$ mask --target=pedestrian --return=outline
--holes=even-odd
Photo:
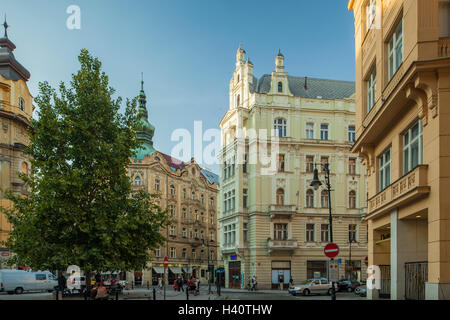
[[[183,293],[184,291],[184,281],[185,283],[184,277],[181,276],[180,279],[180,287],[182,291]]]
[[[254,275],[251,279],[251,291],[254,291],[255,290],[256,282],[255,284],[256,279]]]
[[[160,276],[158,279],[158,288],[161,289],[162,289],[162,279]]]
[[[197,294],[200,294],[200,280],[198,277],[196,280],[196,286]]]
[[[178,282],[176,278],[173,283],[173,287],[175,291],[178,291],[179,286],[178,288]]]
[[[291,276],[290,278],[290,282],[289,280],[290,286],[293,286],[294,282]]]
[[[64,292],[64,290],[66,286],[66,281],[67,281],[62,272],[60,270],[58,278],[58,291],[61,291],[62,295]]]
[[[102,281],[100,273],[96,272],[98,273],[95,275],[95,281],[97,284],[98,285]]]
[[[257,278],[258,277],[254,276],[254,289],[256,292],[257,288]]]

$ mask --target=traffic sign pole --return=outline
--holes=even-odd
[[[168,258],[169,257],[165,256],[164,261],[164,282],[163,280],[164,288],[164,300],[166,300],[166,286],[165,282],[166,276],[166,271],[168,267]]]

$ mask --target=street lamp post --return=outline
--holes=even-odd
[[[208,294],[212,293],[211,292],[211,278],[210,261],[210,257],[209,244],[209,240],[207,237],[206,241],[207,245],[207,265],[208,283]],[[203,238],[202,241],[202,246],[204,247],[205,240]]]
[[[331,244],[333,241],[332,221],[331,202],[331,190],[330,177],[329,164],[324,162],[323,167],[325,174],[325,185],[327,188],[328,194],[328,198],[329,220],[329,240]],[[322,182],[319,180],[317,167],[315,165],[314,171],[313,180],[310,185],[311,186],[316,190],[322,185]],[[336,301],[335,283],[336,282],[332,282],[332,292],[331,299]],[[335,259],[331,258],[331,262]]]

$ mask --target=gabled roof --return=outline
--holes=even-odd
[[[329,100],[350,98],[355,92],[355,83],[350,81],[344,81],[323,79],[288,76],[289,86],[290,91],[294,96],[306,98],[313,98],[315,99],[319,97],[323,99],[329,99]],[[255,77],[253,83],[253,89],[258,93],[266,94],[270,91],[271,83],[271,75],[265,73],[257,82],[255,87]],[[306,82],[307,89],[305,89],[305,78]]]

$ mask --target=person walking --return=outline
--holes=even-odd
[[[60,291],[62,295],[64,292],[64,290],[66,285],[66,281],[67,281],[62,272],[60,270],[58,277],[58,291]],[[57,293],[58,295],[58,292]]]
[[[197,294],[200,294],[200,280],[198,277],[196,280],[196,286]]]
[[[158,287],[161,291],[162,287],[162,279],[160,276],[158,279]]]

